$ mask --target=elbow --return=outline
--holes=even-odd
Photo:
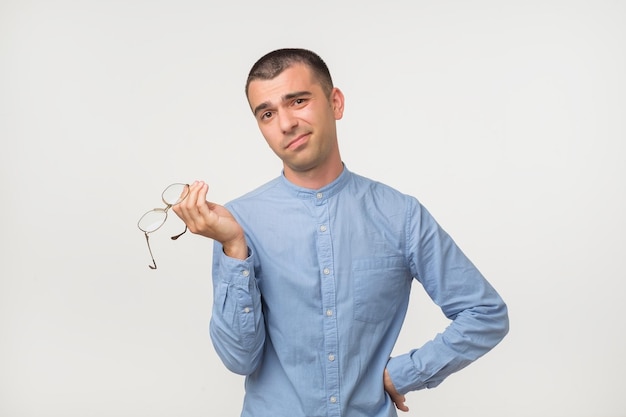
[[[476,348],[479,356],[487,352],[500,343],[509,332],[509,320],[508,309],[504,301],[489,305],[485,305],[472,309],[471,313],[463,318],[458,317],[459,324],[468,326],[464,328],[464,339],[468,339],[472,340],[471,344]]]
[[[229,343],[225,340],[229,340],[215,328],[211,325],[210,330],[210,334],[213,345],[218,356],[228,370],[234,373],[245,376],[249,375],[256,371],[261,362],[263,355],[263,341],[243,343],[231,339]]]
[[[232,372],[239,375],[247,376],[255,372],[261,361],[261,355],[245,354],[247,355],[233,355],[226,351],[220,350],[216,346],[216,351],[218,355],[227,369]]]
[[[510,323],[507,305],[503,302],[497,306],[497,307],[490,315],[489,326],[492,344],[494,346],[501,342],[504,338],[509,332],[510,327]]]
[[[510,329],[510,322],[508,313],[508,309],[506,305],[507,304],[503,304],[504,314],[503,312],[503,317],[501,320],[501,339],[503,339],[508,333]]]
[[[247,376],[253,373],[257,368],[260,361],[243,361],[235,359],[231,356],[230,357],[218,354],[227,369],[232,372],[239,375]]]

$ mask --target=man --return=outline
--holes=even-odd
[[[284,165],[282,175],[259,188],[223,206],[206,201],[208,186],[203,182],[192,183],[188,197],[173,209],[193,232],[215,240],[213,258],[214,304],[209,331],[216,351],[229,370],[246,376],[246,391],[242,416],[269,417],[365,416],[370,417],[396,416],[395,407],[407,412],[404,393],[435,386],[494,347],[508,332],[508,308],[497,293],[418,201],[391,188],[350,172],[341,160],[335,122],[343,117],[344,95],[334,85],[325,63],[313,52],[300,49],[280,49],[265,55],[252,67],[246,85],[247,100],[265,140]],[[406,314],[412,280],[417,279],[451,322],[450,326],[419,349],[389,358]]]

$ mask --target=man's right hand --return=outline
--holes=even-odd
[[[200,235],[216,240],[222,244],[225,254],[233,258],[244,259],[248,256],[247,242],[242,228],[229,211],[224,207],[206,200],[208,189],[208,185],[201,181],[195,181],[190,187],[188,196],[180,203],[172,207],[173,211],[184,221],[188,228],[192,233]]]

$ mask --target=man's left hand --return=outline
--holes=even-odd
[[[406,400],[405,396],[400,394],[396,389],[386,368],[383,377],[385,391],[387,392],[398,410],[405,412],[409,411],[409,407],[405,404]]]

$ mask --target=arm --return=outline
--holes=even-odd
[[[210,326],[210,335],[217,353],[229,370],[241,374],[251,374],[260,363],[265,339],[265,331],[261,305],[261,299],[254,274],[253,258],[249,252],[243,229],[232,215],[225,207],[206,201],[208,187],[205,183],[196,181],[191,185],[187,198],[173,208],[174,212],[184,221],[191,232],[214,240],[213,267],[213,280],[214,302]]]
[[[390,359],[386,367],[393,383],[398,392],[403,394],[413,390],[436,387],[449,375],[465,367],[486,353],[501,341],[508,331],[509,326],[507,306],[494,289],[467,258],[448,235],[420,204],[416,202],[409,217],[408,250],[411,268],[415,277],[420,281],[431,298],[452,322],[443,332],[420,348]]]
[[[251,374],[258,366],[262,359],[265,340],[265,329],[261,305],[261,298],[254,274],[253,261],[253,255],[242,261],[225,255],[220,244],[215,241],[213,257],[213,283],[214,301],[209,330],[213,345],[220,358],[227,368],[235,373],[243,375]]]

